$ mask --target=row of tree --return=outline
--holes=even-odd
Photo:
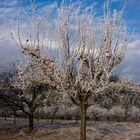
[[[111,15],[106,4],[104,11],[104,16],[96,18],[94,14],[94,9],[89,7],[84,10],[74,4],[66,6],[63,2],[60,6],[56,6],[56,16],[55,20],[45,19],[36,14],[34,5],[32,5],[32,14],[28,13],[25,15],[26,21],[26,31],[20,27],[20,17],[17,18],[17,30],[15,31],[11,29],[12,38],[19,44],[26,61],[18,66],[17,65],[16,76],[12,80],[12,87],[10,84],[10,90],[14,94],[9,94],[6,96],[14,96],[15,101],[10,103],[10,106],[17,104],[19,108],[29,116],[29,124],[31,131],[33,128],[33,115],[37,107],[48,103],[67,102],[68,98],[72,103],[80,108],[81,123],[80,134],[80,140],[86,140],[86,113],[89,106],[99,103],[105,104],[106,99],[111,98],[114,104],[117,100],[115,96],[115,88],[118,94],[126,91],[126,89],[131,92],[135,92],[136,88],[127,86],[125,86],[125,91],[119,82],[117,88],[111,83],[110,78],[114,69],[123,62],[124,56],[128,41],[128,33],[124,22],[122,19],[122,11],[118,12],[114,11]],[[125,97],[121,100],[127,100]]]

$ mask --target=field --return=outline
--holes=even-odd
[[[55,120],[53,125],[50,124],[50,120],[38,120],[40,121],[35,120],[35,130],[31,133],[28,132],[28,120],[24,119],[17,119],[16,121],[16,125],[14,125],[12,120],[9,118],[5,121],[4,119],[0,118],[0,140],[78,140],[79,138],[79,121],[77,125],[74,121]],[[89,120],[87,130],[87,140],[140,140],[140,123],[126,122],[107,122],[103,121],[91,122]]]

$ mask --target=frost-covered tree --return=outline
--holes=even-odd
[[[25,19],[21,24],[20,17],[19,15],[17,18],[17,24],[13,27],[11,23],[10,25],[10,31],[12,39],[21,47],[21,51],[23,55],[21,55],[21,57],[22,63],[18,64],[17,65],[17,76],[15,79],[11,90],[18,95],[18,97],[22,104],[22,111],[28,116],[29,120],[29,129],[32,130],[34,129],[33,123],[34,115],[37,109],[44,106],[52,104],[50,102],[51,98],[55,95],[54,88],[55,90],[55,84],[53,78],[54,77],[53,72],[53,62],[50,58],[43,54],[46,52],[48,53],[48,52],[44,47],[46,42],[44,41],[46,32],[45,31],[45,24],[41,21],[43,21],[41,17],[37,16],[35,12],[35,8],[33,4],[31,4],[31,11],[28,12],[30,13],[23,12],[21,15],[23,19]],[[57,101],[58,101],[57,96],[54,99],[53,103]],[[22,27],[21,29],[23,23],[25,25],[23,30]]]
[[[50,90],[54,88],[53,87],[48,85],[45,81],[44,79],[45,77],[40,73],[38,68],[34,65],[30,63],[29,64],[25,64],[19,67],[17,72],[17,76],[13,83],[12,91],[17,94],[18,99],[22,105],[22,111],[28,116],[29,120],[29,129],[32,130],[34,129],[33,121],[34,117],[34,115],[37,109],[42,107],[45,105],[45,101],[47,100],[50,95]]]
[[[109,80],[113,70],[120,64],[124,61],[124,55],[127,45],[127,30],[124,22],[122,18],[123,11],[118,12],[114,10],[111,14],[109,10],[107,4],[104,9],[104,16],[96,17],[94,13],[94,8],[88,7],[84,10],[78,5],[74,4],[66,5],[63,2],[60,6],[56,6],[57,11],[56,18],[52,21],[50,23],[48,19],[44,20],[36,20],[35,25],[36,29],[34,35],[35,39],[33,42],[33,36],[31,36],[31,26],[27,26],[30,32],[26,39],[21,37],[20,30],[18,30],[18,37],[19,43],[25,55],[33,59],[37,64],[39,68],[42,68],[43,72],[46,76],[47,82],[56,86],[64,98],[69,98],[76,106],[80,107],[81,123],[80,136],[80,140],[86,140],[86,112],[88,107],[94,104],[100,100],[100,98],[95,99],[95,95],[102,92],[109,84]],[[43,38],[42,34],[41,25],[43,21],[42,28],[47,20],[46,26],[47,26],[46,30],[47,34],[46,38]],[[41,42],[42,38],[45,39]],[[44,51],[46,53],[44,56]],[[50,50],[47,48],[51,48]]]
[[[86,140],[86,112],[88,107],[95,104],[97,102],[99,102],[100,98],[95,100],[95,95],[103,91],[105,87],[109,86],[109,80],[113,70],[117,66],[123,62],[125,50],[127,46],[127,40],[126,27],[122,20],[122,11],[118,12],[114,11],[112,15],[105,9],[104,17],[96,19],[93,13],[92,9],[88,9],[81,14],[80,9],[71,6],[66,8],[63,4],[59,10],[59,15],[58,17],[56,31],[57,29],[57,36],[56,36],[58,44],[57,44],[59,51],[60,56],[60,60],[56,64],[58,68],[55,74],[61,84],[61,88],[64,94],[64,96],[70,98],[75,105],[80,107],[81,113],[81,127],[80,140]]]

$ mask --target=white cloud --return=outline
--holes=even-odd
[[[13,62],[21,57],[18,56],[21,56],[19,48],[17,47],[16,46],[13,41],[7,40],[0,40],[0,66],[8,63]]]
[[[0,5],[3,6],[13,6],[17,4],[18,0],[2,0],[1,2],[0,0]]]
[[[120,67],[122,75],[123,75],[128,78],[129,77],[130,79],[130,77],[136,80],[136,81],[140,81],[140,39],[135,39],[137,40],[134,40],[128,44],[128,47],[126,51],[126,56],[125,61]]]
[[[139,57],[140,57],[140,39],[136,39],[138,40],[135,40],[129,43],[128,46],[126,53],[127,57],[133,57],[134,60],[136,56]]]
[[[138,39],[139,40],[135,40],[130,43],[129,42],[128,49],[135,50],[133,49],[138,49],[139,48],[140,50],[140,40]]]

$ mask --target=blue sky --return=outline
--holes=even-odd
[[[124,19],[126,19],[128,24],[131,29],[135,29],[135,32],[139,34],[140,34],[140,28],[139,24],[140,22],[140,18],[139,14],[140,12],[140,1],[138,0],[110,0],[110,6],[113,11],[113,9],[117,9],[119,10],[123,8],[123,6],[125,6],[124,17]],[[30,0],[4,0],[0,1],[0,9],[4,12],[0,12],[0,14],[3,13],[9,9],[9,10],[14,8],[19,9],[25,9],[30,7]],[[88,6],[94,4],[96,8],[97,14],[98,15],[102,14],[102,12],[104,0],[81,0],[81,3],[86,6]],[[61,0],[35,0],[37,7],[41,9],[41,8],[46,6],[47,5],[54,3],[56,1],[59,5],[60,1]],[[67,4],[69,0],[65,0],[65,1]],[[79,0],[74,0],[77,1]],[[1,23],[1,18],[0,21]]]
[[[111,10],[112,11],[115,9],[119,10],[123,8],[125,6],[123,18],[126,21],[128,28],[130,32],[134,31],[133,36],[133,37],[129,43],[128,48],[126,52],[126,62],[120,68],[120,73],[125,74],[131,77],[133,77],[137,80],[140,81],[140,61],[139,63],[140,57],[140,0],[110,0],[110,4]],[[11,57],[14,58],[14,54],[17,54],[17,49],[13,46],[15,45],[10,39],[9,31],[6,25],[7,21],[9,20],[14,21],[17,13],[20,11],[30,9],[30,0],[0,0],[0,33],[1,31],[0,38],[0,57],[4,59],[10,59],[11,61]],[[53,17],[52,12],[53,14],[53,5],[55,1],[55,0],[36,0],[35,1],[38,11],[43,11],[44,15],[48,16]],[[92,5],[95,5],[96,11],[96,15],[97,17],[102,15],[103,10],[104,0],[81,0],[82,6],[84,7]],[[59,6],[60,1],[61,0],[56,0],[56,1]],[[68,0],[65,0],[66,3],[68,3]],[[76,3],[79,0],[75,0]]]

